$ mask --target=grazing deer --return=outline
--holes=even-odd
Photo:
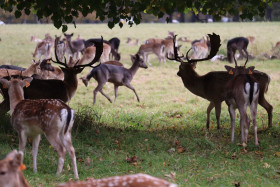
[[[91,71],[86,77],[87,82],[85,84],[85,81],[83,81],[86,86],[88,81],[93,77],[98,83],[97,87],[94,90],[93,105],[95,104],[96,100],[96,96],[99,91],[103,95],[112,103],[111,99],[104,93],[102,89],[106,82],[110,82],[114,84],[115,95],[115,99],[114,101],[115,103],[118,93],[118,87],[121,86],[125,86],[130,89],[134,92],[137,98],[138,102],[140,102],[140,100],[134,88],[130,83],[132,80],[137,71],[140,67],[143,68],[147,69],[148,68],[144,61],[140,58],[138,54],[134,55],[131,55],[131,59],[133,63],[131,67],[132,68],[127,69],[121,66],[114,65],[110,64],[102,64],[98,67],[96,68],[91,70]]]
[[[135,45],[138,46],[139,45],[139,41],[137,38],[134,42],[130,37],[128,37],[126,42],[127,44],[127,45],[131,46]]]
[[[127,187],[171,187],[177,187],[177,184],[174,184],[167,181],[166,180],[154,177],[147,174],[138,173],[138,174],[119,176],[115,176],[106,178],[98,179],[89,179],[86,181],[82,181],[70,182],[57,185],[57,187],[83,187],[81,186],[94,187],[102,186],[107,187],[118,187],[122,186]]]
[[[74,176],[78,180],[78,175],[75,152],[72,142],[71,133],[74,120],[74,111],[68,106],[60,100],[48,99],[25,100],[24,98],[23,87],[30,85],[32,78],[20,79],[14,79],[8,80],[0,77],[0,83],[8,88],[8,92],[10,101],[11,119],[12,124],[19,136],[19,150],[24,152],[28,136],[33,138],[32,146],[33,164],[33,169],[34,173],[37,173],[37,159],[38,149],[42,133],[44,133],[50,143],[57,152],[59,156],[57,175],[62,172],[66,151],[66,149],[70,156],[72,161]]]
[[[144,62],[147,62],[150,66],[153,65],[149,62],[149,58],[148,55],[153,54],[155,54],[158,58],[160,62],[160,63],[165,62],[166,62],[165,55],[165,48],[164,44],[158,43],[148,43],[146,44],[142,44],[139,49],[137,53],[138,55],[143,56]]]
[[[32,35],[30,41],[33,42],[37,43],[42,42],[42,39],[38,38],[36,38],[36,37]]]
[[[90,63],[82,65],[76,65],[72,67],[69,67],[66,62],[64,63],[58,60],[57,55],[55,51],[55,56],[57,61],[53,61],[62,66],[61,68],[64,74],[64,80],[55,80],[51,79],[49,80],[33,79],[32,83],[28,88],[24,88],[24,97],[27,99],[59,99],[64,102],[68,102],[74,95],[78,87],[78,83],[77,74],[81,72],[86,67],[91,66],[91,68],[94,63],[98,62],[103,50],[102,39],[101,42],[96,42],[95,45],[97,49],[95,57]],[[4,97],[4,101],[0,105],[0,110],[3,114],[9,111],[9,97],[6,89],[1,85],[0,87],[3,93]],[[55,43],[57,44],[57,39]],[[55,45],[55,49],[56,47],[57,45]]]
[[[71,41],[72,36],[75,34],[71,33],[73,34],[65,34],[64,32],[64,34],[66,41],[66,57],[67,61],[69,61],[71,55],[74,59],[79,59],[80,52],[85,48],[85,44],[83,43],[86,42],[82,39],[78,39],[73,41]]]
[[[254,131],[255,137],[255,145],[258,145],[257,129],[256,118],[258,101],[259,93],[259,85],[256,80],[252,75],[255,67],[245,68],[248,61],[248,56],[244,66],[237,66],[237,63],[235,59],[235,69],[229,66],[225,66],[225,67],[229,74],[233,74],[233,78],[227,83],[226,88],[227,90],[226,101],[230,115],[231,121],[231,128],[232,132],[231,139],[232,143],[234,141],[235,121],[235,110],[238,109],[240,114],[241,142],[247,144],[248,134],[249,129],[250,121],[247,115],[247,108],[249,105],[253,124]]]
[[[220,37],[215,34],[211,35],[208,35],[210,39],[211,49],[210,53],[207,58],[201,59],[188,59],[188,56],[186,56],[187,62],[182,61],[183,56],[178,56],[175,44],[176,38],[174,38],[174,50],[175,58],[170,60],[175,60],[181,63],[177,75],[181,77],[185,87],[194,94],[210,101],[210,103],[207,109],[207,121],[206,126],[209,130],[210,116],[211,110],[215,107],[216,118],[217,122],[217,128],[220,129],[220,120],[221,106],[222,102],[226,99],[226,85],[228,81],[232,79],[232,75],[231,75],[224,71],[220,71],[210,72],[202,76],[198,75],[195,69],[197,62],[202,61],[208,60],[215,56],[219,48],[220,44]],[[268,126],[271,127],[272,125],[272,112],[273,108],[266,100],[264,96],[268,89],[270,78],[267,74],[255,70],[253,75],[259,83],[260,92],[259,95],[259,104],[267,110],[268,116]]]
[[[253,44],[255,43],[255,37],[253,36],[248,36],[246,37],[252,45]]]
[[[119,61],[121,58],[120,53],[118,53],[120,42],[119,38],[115,37],[112,38],[108,41],[111,47],[111,54],[110,52],[111,59],[113,59],[117,61]]]
[[[243,50],[246,54],[247,57],[248,55],[247,49],[249,42],[250,41],[246,38],[242,37],[237,37],[232,39],[227,42],[227,53],[228,61],[231,63],[233,63],[233,57],[235,54],[237,49],[239,51],[240,55],[240,59],[243,59],[244,55]]]
[[[5,159],[0,160],[0,186],[3,187],[30,187],[23,175],[22,170],[25,170],[26,167],[25,166],[22,162],[23,158],[23,153],[15,150],[11,152],[4,158]]]
[[[11,75],[20,75],[28,77],[32,76],[34,74],[40,74],[40,62],[38,62],[32,61],[29,67],[23,71],[19,70],[11,69],[0,69],[0,77],[5,77]]]
[[[203,37],[199,40],[196,40],[192,42],[192,46],[193,52],[191,59],[198,59],[205,58],[207,55],[209,50],[209,46],[208,46],[207,42],[209,42],[207,37]]]

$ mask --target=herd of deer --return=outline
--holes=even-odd
[[[0,109],[5,112],[11,110],[11,122],[19,137],[19,152],[13,151],[4,159],[0,161],[0,186],[29,186],[22,173],[23,165],[23,155],[28,137],[32,137],[33,172],[37,173],[37,154],[42,132],[57,152],[59,156],[57,174],[62,173],[66,151],[70,154],[75,179],[79,178],[77,169],[75,152],[72,142],[71,133],[74,122],[74,111],[66,104],[74,95],[78,86],[77,74],[81,73],[85,67],[92,67],[91,73],[81,79],[86,86],[92,76],[98,84],[94,91],[93,105],[96,101],[96,96],[99,92],[112,102],[102,89],[106,82],[114,83],[115,95],[115,102],[118,94],[118,87],[123,85],[134,91],[138,101],[140,101],[136,91],[130,83],[139,68],[149,68],[144,62],[148,62],[148,54],[156,53],[161,62],[166,58],[180,62],[179,70],[177,74],[182,80],[185,87],[194,94],[210,101],[207,111],[206,127],[209,128],[211,110],[215,107],[217,123],[217,128],[220,129],[221,102],[226,101],[231,119],[231,141],[234,142],[235,118],[235,110],[238,109],[240,116],[241,141],[245,147],[247,143],[250,121],[246,111],[249,106],[255,134],[255,145],[259,144],[257,133],[256,117],[258,104],[265,108],[268,114],[268,126],[272,127],[272,112],[273,108],[266,100],[264,96],[270,82],[270,77],[265,73],[253,69],[256,67],[246,67],[248,60],[248,54],[246,50],[248,43],[241,37],[228,42],[228,48],[231,48],[232,57],[235,63],[235,67],[225,66],[227,71],[214,71],[201,76],[196,73],[195,69],[198,62],[208,60],[214,57],[217,53],[221,44],[220,35],[213,34],[193,42],[192,47],[187,53],[185,57],[180,55],[175,34],[165,39],[159,39],[149,38],[139,49],[136,55],[131,55],[132,65],[128,70],[118,61],[120,56],[113,54],[115,60],[110,61],[109,56],[113,48],[118,55],[119,40],[112,45],[111,41],[104,42],[103,38],[86,40],[78,39],[71,41],[72,35],[65,34],[65,39],[56,38],[52,44],[50,35],[46,35],[45,39],[38,42],[34,55],[39,54],[49,58],[50,52],[44,53],[39,52],[54,47],[55,60],[45,59],[41,62],[32,62],[29,68],[25,69],[9,66],[3,66],[0,70],[0,87],[4,100],[0,105]],[[58,186],[163,186],[178,186],[164,180],[143,174],[119,176],[102,179],[66,183]],[[238,66],[234,54],[239,46],[247,46],[240,49],[245,51],[247,59],[243,66]],[[60,65],[60,68],[52,67],[50,60]],[[189,59],[188,54],[192,48],[193,54]],[[80,60],[79,52],[83,52],[83,56]],[[94,66],[99,60],[101,64]],[[48,71],[43,75],[41,71]],[[207,49],[207,53],[205,52],[203,48]]]

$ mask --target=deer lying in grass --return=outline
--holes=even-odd
[[[225,66],[225,67],[229,74],[233,74],[233,78],[227,83],[226,88],[227,89],[226,102],[228,106],[229,111],[231,120],[231,128],[232,132],[231,139],[232,143],[234,141],[235,119],[235,110],[238,109],[240,114],[241,142],[247,144],[248,134],[249,129],[250,121],[247,115],[247,108],[249,105],[251,114],[253,125],[255,137],[255,145],[258,145],[257,129],[256,118],[258,101],[259,93],[259,85],[253,75],[252,75],[255,67],[251,67],[245,68],[248,61],[248,56],[244,66],[237,66],[237,63],[235,59],[235,69],[229,66]]]
[[[177,187],[177,184],[174,184],[167,181],[163,179],[157,178],[146,174],[138,173],[139,174],[129,175],[119,176],[115,176],[107,178],[97,179],[89,179],[86,181],[81,181],[64,183],[64,184],[57,185],[57,187],[80,187],[84,186],[91,187],[97,187],[101,186],[108,187],[118,187],[122,186],[127,187]]]
[[[139,39],[137,39],[134,41],[129,37],[128,37],[126,42],[127,44],[127,45],[131,46],[135,45],[138,46],[139,44]]]
[[[74,120],[74,111],[68,106],[60,100],[50,99],[35,99],[37,100],[24,99],[23,87],[30,85],[32,78],[20,79],[14,79],[8,80],[1,78],[0,83],[8,88],[8,92],[10,101],[11,119],[12,124],[19,136],[19,150],[24,152],[28,136],[33,138],[32,146],[33,162],[33,169],[34,173],[37,173],[37,159],[38,149],[42,133],[44,133],[46,137],[52,146],[57,152],[59,156],[57,175],[62,172],[66,151],[66,149],[70,156],[72,161],[74,176],[78,180],[78,173],[76,163],[75,151],[72,144],[71,133]]]
[[[45,59],[40,63],[41,71],[41,79],[54,79],[63,80],[64,78],[64,74],[62,70],[60,68],[52,66],[50,60],[52,59]],[[45,68],[46,66],[50,66],[52,68]]]
[[[32,83],[28,88],[24,88],[24,97],[27,99],[59,99],[64,102],[68,102],[74,95],[76,91],[78,86],[78,82],[77,75],[86,67],[91,66],[91,68],[94,63],[98,62],[103,50],[102,46],[102,39],[101,42],[96,42],[95,44],[97,51],[94,59],[90,63],[82,65],[74,65],[73,67],[69,67],[65,60],[65,64],[59,61],[55,51],[56,61],[54,62],[62,66],[61,68],[64,74],[64,80],[49,80],[33,79]],[[6,89],[1,85],[0,86],[4,96],[4,101],[0,105],[0,112],[5,113],[9,111],[9,97]],[[57,45],[57,40],[56,43]]]
[[[38,62],[32,61],[29,67],[23,71],[12,69],[0,69],[0,77],[5,77],[11,75],[20,75],[28,77],[32,76],[34,74],[40,74],[40,62]]]
[[[23,153],[15,150],[11,152],[2,160],[0,160],[0,186],[3,187],[30,187],[23,175],[22,170],[26,169],[25,165],[23,165],[22,161],[23,157]]]
[[[170,60],[175,60],[181,63],[177,75],[181,77],[185,87],[194,94],[210,101],[210,103],[207,109],[207,121],[206,126],[209,130],[210,119],[210,115],[211,111],[215,106],[215,111],[217,122],[217,128],[220,129],[220,120],[221,106],[222,102],[226,99],[226,85],[228,81],[232,79],[232,75],[229,74],[225,71],[218,71],[210,72],[202,76],[198,75],[195,69],[197,62],[202,61],[208,60],[215,56],[220,46],[220,37],[215,34],[208,36],[210,37],[211,49],[210,53],[207,58],[201,59],[188,59],[188,56],[186,56],[187,62],[182,61],[183,56],[178,56],[175,44],[176,38],[174,38],[174,50],[175,58]],[[271,127],[272,125],[272,112],[273,108],[266,100],[264,96],[268,89],[268,86],[270,81],[270,77],[266,74],[262,72],[255,70],[253,75],[259,83],[260,92],[259,95],[259,104],[267,110],[268,116],[268,126]]]
[[[86,86],[87,86],[87,82],[93,77],[98,83],[97,87],[94,90],[93,105],[95,104],[96,100],[96,96],[99,91],[103,95],[112,103],[111,99],[103,92],[103,86],[107,83],[105,82],[110,82],[114,84],[115,95],[115,99],[114,101],[115,103],[118,93],[118,87],[121,86],[125,86],[130,89],[134,92],[137,98],[138,102],[140,102],[140,100],[134,88],[130,83],[132,80],[137,71],[140,67],[143,68],[147,69],[148,68],[144,61],[140,58],[138,54],[134,55],[131,55],[131,59],[133,63],[133,64],[130,69],[127,69],[121,66],[109,64],[102,64],[98,67],[94,69],[92,69],[85,79],[88,81],[83,81]]]
[[[242,37],[237,37],[232,39],[227,42],[227,53],[228,61],[231,63],[233,63],[233,57],[235,54],[237,49],[238,50],[240,54],[240,58],[241,60],[244,56],[243,50],[246,54],[247,57],[248,55],[247,49],[249,42],[250,41],[246,38]]]

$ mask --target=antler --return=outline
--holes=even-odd
[[[170,60],[175,60],[179,62],[184,62],[181,58],[185,57],[183,55],[181,56],[178,55],[178,49],[177,51],[178,47],[176,45],[176,39],[177,35],[174,35],[173,40],[173,44],[174,54],[174,58],[169,58],[167,53],[166,55],[166,58]]]
[[[249,57],[248,53],[246,53],[247,55],[246,61],[244,65],[245,68],[248,61],[248,55]]]
[[[191,61],[188,57],[188,54],[191,49],[188,50],[186,54],[187,63],[192,63],[202,61],[208,60],[214,57],[217,53],[221,44],[220,36],[214,33],[211,35],[212,34],[208,34],[208,35],[210,39],[211,49],[210,53],[206,58],[200,59],[191,59]],[[175,42],[174,45],[174,53],[175,59],[171,59],[171,60],[175,60],[181,62],[186,62],[182,60],[182,57],[184,57],[184,55],[180,56],[178,56],[177,50],[177,46],[175,50]],[[174,39],[173,37],[173,41],[174,43]],[[168,59],[170,59],[169,57]]]
[[[100,58],[103,52],[103,38],[101,35],[101,40],[99,41],[91,41],[93,42],[95,47],[96,47],[96,53],[94,58],[90,63],[81,65],[76,65],[75,67],[79,68],[83,68],[89,66],[93,68],[97,67],[95,66],[91,66],[98,61],[99,61]]]
[[[245,68],[248,61],[248,55],[247,53],[246,61],[244,65]],[[236,68],[238,66],[237,63],[237,62],[234,55],[233,56],[235,63]]]
[[[64,56],[64,63],[63,63],[58,59],[57,52],[57,47],[59,38],[58,36],[55,40],[55,50],[54,48],[55,52],[56,61],[55,61],[51,59],[53,62],[61,65],[65,67],[68,67],[66,62],[66,58]]]

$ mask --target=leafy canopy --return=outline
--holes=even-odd
[[[141,15],[142,12],[154,15],[160,18],[164,16],[165,13],[169,14],[175,11],[182,12],[194,11],[196,14],[200,12],[204,14],[212,15],[216,19],[217,19],[228,14],[233,15],[240,13],[240,17],[243,19],[252,19],[254,15],[264,16],[266,7],[279,0],[0,0],[0,8],[11,12],[15,8],[15,15],[18,19],[23,12],[28,15],[32,12],[37,15],[39,19],[46,17],[50,17],[56,28],[60,28],[61,26],[64,33],[67,29],[66,23],[76,23],[73,21],[80,13],[86,17],[89,13],[96,12],[96,17],[102,21],[108,18],[108,27],[113,28],[117,23],[121,27],[124,25],[119,21],[122,19],[127,21],[129,25],[139,24],[142,18]],[[166,18],[168,22],[170,18]]]

